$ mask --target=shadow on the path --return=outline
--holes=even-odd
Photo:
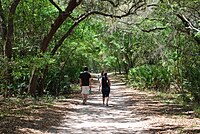
[[[123,87],[119,88],[116,88],[111,97],[111,102],[108,107],[102,105],[101,99],[101,95],[98,95],[98,92],[92,96],[86,105],[82,105],[80,101],[75,103],[76,105],[72,108],[69,109],[69,116],[63,122],[63,126],[54,128],[49,132],[54,133],[81,133],[85,132],[90,133],[113,133],[117,134],[128,133],[146,134],[165,133],[173,133],[175,131],[179,131],[184,129],[184,126],[180,125],[164,124],[150,124],[154,126],[152,128],[148,122],[151,117],[149,116],[165,115],[169,116],[174,115],[180,115],[180,113],[187,115],[188,109],[184,109],[178,105],[166,105],[154,100],[152,96],[148,96],[145,94],[139,93],[135,93],[132,91],[124,91]],[[188,133],[193,131],[187,130]],[[196,133],[200,130],[195,130]],[[118,92],[115,95],[114,92]]]
[[[48,131],[49,128],[54,125],[60,125],[60,121],[64,115],[63,111],[67,111],[65,107],[61,108],[62,107],[51,106],[43,104],[35,104],[29,103],[25,104],[24,102],[24,105],[19,107],[19,108],[15,106],[14,104],[12,109],[7,109],[7,115],[0,117],[0,133],[3,134],[20,134],[33,133],[37,133],[41,132],[42,133]],[[3,107],[5,107],[0,105],[2,109]],[[32,132],[30,131],[33,130]]]
[[[24,106],[23,114],[13,116],[11,110],[9,115],[3,117],[5,118],[0,117],[1,123],[0,128],[0,133],[11,133],[15,134],[26,133],[33,133],[34,131],[28,132],[31,130],[39,130],[34,133],[39,133],[80,134],[85,133],[94,134],[98,133],[99,134],[113,134],[152,134],[169,133],[173,134],[175,132],[186,133],[190,134],[195,133],[200,133],[200,129],[185,129],[185,125],[179,125],[171,123],[165,122],[164,123],[157,121],[152,122],[152,117],[164,116],[169,118],[173,116],[182,115],[187,116],[187,118],[193,118],[190,108],[183,108],[182,106],[175,104],[164,104],[156,100],[155,101],[155,97],[144,92],[128,89],[124,83],[119,80],[115,79],[111,81],[112,85],[111,90],[109,106],[102,105],[102,101],[101,92],[98,91],[98,81],[94,79],[95,86],[93,89],[93,93],[90,97],[86,105],[82,105],[82,102],[80,94],[76,94],[71,98],[67,98],[59,102],[60,106],[51,106],[47,107],[42,105],[39,109],[27,106]],[[14,124],[10,122],[16,122]],[[18,109],[13,108],[14,110]]]
[[[69,115],[63,122],[63,126],[54,128],[51,132],[58,133],[81,133],[86,132],[91,134],[96,133],[104,133],[123,134],[127,133],[136,134],[150,134],[171,133],[169,134],[178,133],[199,133],[200,129],[191,130],[189,129],[185,129],[184,125],[167,122],[163,122],[152,118],[157,117],[169,117],[183,115],[188,117],[186,118],[193,118],[190,114],[191,108],[183,108],[182,106],[175,104],[165,104],[160,102],[155,99],[155,96],[139,91],[127,89],[126,85],[119,79],[115,79],[110,82],[112,83],[111,90],[111,100],[108,107],[102,105],[102,100],[100,93],[96,90],[89,100],[86,105],[82,105],[80,101],[75,103],[76,105],[69,110]]]
[[[134,114],[136,110],[138,115],[147,115],[145,116],[152,115],[166,115],[170,116],[175,115],[191,115],[191,113],[192,109],[189,107],[184,107],[180,105],[176,104],[166,104],[162,103],[159,101],[155,100],[155,96],[147,96],[147,94],[132,94],[133,98],[129,100],[128,104],[131,106],[132,103],[134,107],[135,105],[135,109]]]

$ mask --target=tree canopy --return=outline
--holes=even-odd
[[[200,82],[199,78],[200,74],[199,67],[200,69],[200,13],[199,9],[200,4],[200,0],[99,0],[44,0],[40,1],[28,0],[24,1],[20,0],[10,0],[4,1],[0,0],[0,75],[0,93],[6,97],[21,95],[29,93],[35,96],[41,95],[44,93],[58,95],[69,89],[71,84],[77,84],[78,80],[78,76],[83,66],[87,65],[92,70],[97,73],[104,69],[108,71],[123,73],[128,75],[129,82],[132,86],[164,91],[177,91],[185,100],[194,101],[200,103]]]

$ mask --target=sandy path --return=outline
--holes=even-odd
[[[102,105],[102,100],[100,92],[98,92],[98,87],[97,85],[93,88],[94,94],[90,95],[87,105],[82,105],[82,101],[80,98],[74,99],[68,99],[65,101],[71,102],[69,110],[63,120],[61,126],[52,128],[50,133],[67,134],[84,134],[82,133],[94,134],[98,133],[99,134],[156,134],[154,133],[160,134],[189,133],[200,133],[200,120],[192,116],[190,111],[183,109],[177,105],[166,105],[152,99],[153,95],[148,95],[147,93],[127,88],[124,84],[117,81],[112,81],[109,106],[107,107]]]

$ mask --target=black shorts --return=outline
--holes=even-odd
[[[109,97],[110,91],[110,87],[104,87],[106,88],[102,88],[102,93],[103,97]]]

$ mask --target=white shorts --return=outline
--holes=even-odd
[[[89,94],[90,87],[88,86],[82,86],[82,90],[81,94]]]

